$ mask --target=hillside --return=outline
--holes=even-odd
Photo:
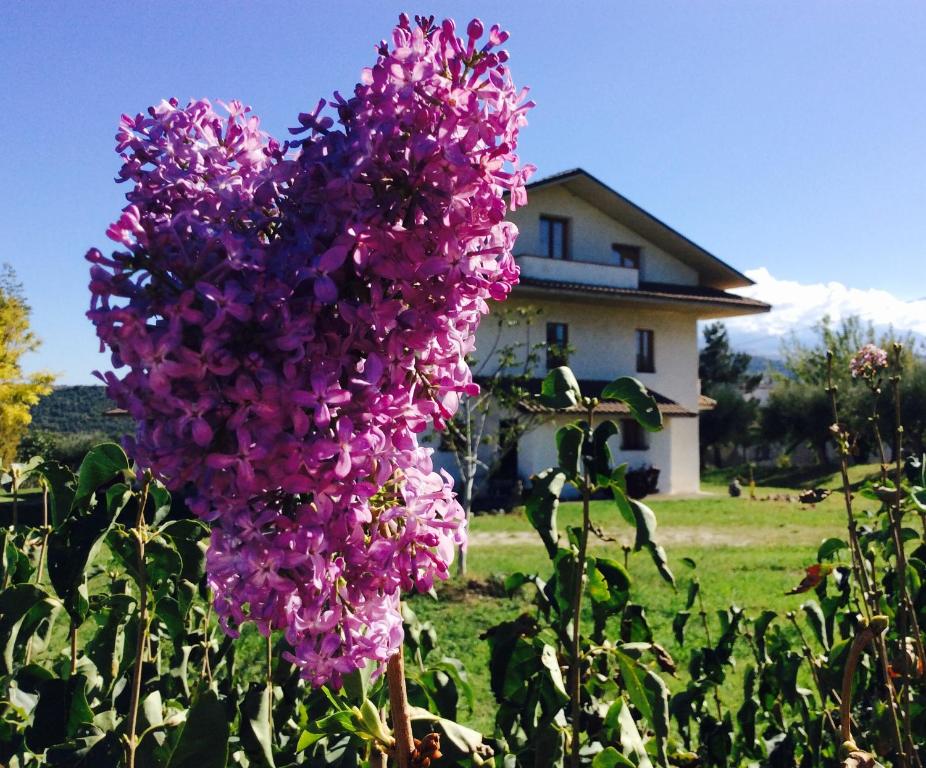
[[[91,433],[110,434],[121,434],[129,430],[132,421],[127,417],[118,417],[106,416],[105,412],[114,408],[114,404],[106,397],[104,386],[86,385],[57,387],[32,410],[33,421],[30,430],[63,434]]]

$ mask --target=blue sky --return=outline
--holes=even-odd
[[[8,105],[0,130],[3,160],[0,166],[0,260],[12,263],[26,287],[44,349],[29,364],[61,372],[61,383],[89,383],[92,368],[105,364],[84,314],[88,302],[85,251],[90,245],[107,246],[103,231],[121,207],[123,190],[111,181],[119,165],[112,140],[120,112],[137,112],[166,96],[239,99],[252,105],[270,132],[282,136],[297,114],[336,89],[349,90],[401,9],[499,23],[511,31],[511,66],[517,82],[530,85],[538,105],[523,136],[521,154],[544,174],[582,166],[743,271],[765,269],[777,286],[838,284],[876,307],[912,308],[913,324],[926,321],[926,303],[903,303],[926,296],[921,266],[926,246],[926,79],[926,3],[828,2],[548,2],[441,2],[415,8],[390,2],[205,2],[148,4],[73,2],[6,4],[0,36],[0,71]],[[898,303],[885,305],[877,288]]]

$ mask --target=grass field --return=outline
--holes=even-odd
[[[797,503],[795,491],[765,487],[756,489],[757,500],[729,498],[724,487],[705,485],[706,494],[693,498],[647,500],[657,517],[659,538],[666,548],[678,583],[677,591],[662,581],[646,554],[634,554],[629,561],[633,585],[632,600],[643,604],[657,640],[669,650],[681,667],[687,660],[687,651],[675,643],[670,626],[676,611],[683,608],[691,570],[681,562],[684,557],[695,559],[707,612],[724,609],[734,603],[753,616],[768,608],[783,613],[798,609],[807,596],[788,596],[784,593],[801,581],[804,568],[815,560],[816,549],[824,538],[841,535],[845,528],[845,514],[840,495],[836,493],[814,508]],[[444,653],[464,660],[476,691],[476,708],[468,717],[469,725],[491,732],[495,706],[487,676],[488,648],[479,635],[494,624],[533,609],[529,590],[512,598],[500,596],[496,585],[502,576],[518,571],[548,574],[549,568],[545,550],[523,514],[477,517],[471,527],[468,584],[453,580],[438,587],[439,601],[417,595],[410,602],[420,619],[433,622]],[[623,559],[622,542],[632,543],[632,533],[609,501],[597,501],[592,504],[593,521],[622,543],[594,541],[590,551]],[[577,503],[561,504],[558,516],[560,528],[580,522],[581,506]],[[704,639],[699,624],[689,623],[690,642]],[[852,474],[853,483],[873,471],[875,467],[855,467]],[[724,692],[732,696],[735,676]]]

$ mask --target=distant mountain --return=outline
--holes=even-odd
[[[95,385],[57,386],[49,395],[41,399],[32,411],[32,430],[53,432],[66,434],[83,433],[100,433],[108,435],[122,434],[129,430],[131,419],[126,416],[108,416],[104,414],[115,407],[114,403],[106,396],[104,387]]]
[[[785,374],[786,370],[784,365],[781,359],[762,355],[752,355],[751,361],[747,371],[750,373],[763,373],[769,370],[774,373]]]

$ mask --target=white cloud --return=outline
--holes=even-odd
[[[725,321],[735,346],[755,354],[778,356],[782,338],[793,332],[805,340],[810,336],[813,325],[828,314],[835,322],[856,314],[866,323],[870,321],[878,330],[892,326],[896,331],[912,333],[920,337],[926,337],[926,299],[905,301],[884,290],[853,288],[838,282],[806,284],[795,281],[777,279],[765,267],[745,272],[756,285],[734,291],[739,294],[764,301],[772,305],[772,311],[765,314],[733,318]]]

